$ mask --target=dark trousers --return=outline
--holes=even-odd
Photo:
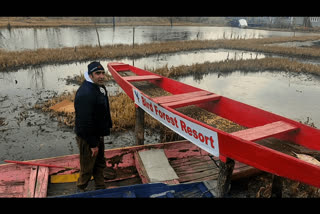
[[[80,175],[77,181],[77,186],[81,189],[85,189],[87,186],[92,176],[93,176],[95,183],[95,188],[98,189],[104,189],[105,187],[103,171],[106,166],[106,163],[104,155],[104,150],[105,150],[103,137],[101,137],[98,145],[99,151],[98,150],[98,155],[94,157],[92,157],[92,153],[88,143],[83,139],[78,136],[76,136],[77,143],[80,151]]]

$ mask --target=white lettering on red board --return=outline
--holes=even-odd
[[[139,91],[133,88],[134,98],[135,103],[146,112],[160,122],[186,139],[190,141],[198,146],[204,150],[217,157],[219,157],[219,150],[218,137],[217,132],[214,131],[199,125],[169,111],[159,105],[146,97]]]

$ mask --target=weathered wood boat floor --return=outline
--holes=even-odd
[[[218,176],[219,170],[216,164],[219,160],[208,155],[204,155],[202,156],[191,156],[177,159],[175,158],[168,159],[170,164],[179,177],[178,182],[181,183],[203,181],[212,180],[216,180]],[[143,183],[136,168],[134,167],[128,167],[124,168],[118,168],[115,176],[111,175],[112,179],[106,178],[115,172],[110,172],[110,168],[106,168],[105,173],[105,183],[107,188],[112,188],[132,185],[139,184]],[[61,195],[67,195],[71,194],[76,193],[76,182],[66,183],[58,183],[54,184],[49,182],[47,196],[49,197]],[[244,164],[237,162],[236,163],[232,178],[233,180],[257,174],[261,172],[260,170],[254,168]],[[86,191],[90,191],[94,190],[94,181],[90,181]]]

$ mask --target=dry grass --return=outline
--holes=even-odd
[[[281,178],[280,182],[282,186],[282,198],[319,198],[320,196],[320,189],[316,187],[300,182],[285,178]],[[272,185],[273,175],[269,173],[264,173],[260,176],[253,177],[249,182],[248,185],[248,191],[254,193],[256,198],[271,198],[272,196]]]
[[[133,101],[124,93],[121,93],[115,96],[109,96],[110,111],[113,122],[113,126],[112,131],[116,132],[121,131],[125,131],[133,128],[135,124],[135,106]],[[74,127],[75,123],[75,112],[67,113],[63,112],[59,112],[49,109],[56,104],[64,100],[69,100],[74,102],[75,95],[75,91],[74,91],[70,93],[65,93],[59,96],[53,98],[43,103],[39,103],[34,106],[34,108],[38,109],[44,112],[48,112],[51,118],[55,118],[61,123],[66,125],[70,127]],[[151,128],[159,128],[160,123],[152,118],[151,116],[146,116],[145,121],[147,126]]]
[[[75,91],[72,92],[64,93],[47,101],[43,103],[37,104],[35,104],[34,108],[37,109],[38,109],[44,112],[48,112],[49,113],[51,118],[55,118],[60,122],[70,127],[73,127],[75,122],[75,114],[73,113],[69,113],[52,111],[50,108],[51,107],[58,103],[59,103],[64,100],[69,100],[73,102],[74,102],[75,92]]]
[[[0,27],[57,27],[76,26],[94,26],[94,19],[91,17],[0,17]]]
[[[266,44],[289,41],[307,41],[320,39],[320,36],[306,36],[302,37],[288,37],[259,39],[246,39],[224,40],[178,41],[160,42],[144,44],[136,44],[133,49],[132,45],[107,45],[100,48],[97,46],[83,46],[71,48],[43,49],[19,51],[0,51],[0,70],[5,70],[30,66],[34,66],[43,64],[64,63],[68,63],[78,61],[83,61],[101,59],[115,59],[127,57],[135,58],[144,57],[155,54],[174,53],[181,51],[212,49],[225,48],[262,52],[274,54],[278,54],[297,57],[310,58],[320,57],[320,51],[316,48],[297,48],[274,46],[264,45]]]
[[[261,59],[233,60],[227,60],[219,62],[212,62],[198,63],[188,66],[183,65],[169,68],[165,66],[161,68],[152,70],[152,72],[157,73],[164,76],[172,78],[180,76],[191,75],[202,75],[211,72],[231,72],[236,70],[247,71],[265,71],[263,70],[276,71],[301,72],[311,73],[313,74],[320,75],[320,66],[318,65],[303,63],[295,61],[285,58],[263,58]]]
[[[98,26],[110,27],[113,26],[113,17],[108,17],[0,17],[0,27],[8,27],[8,23],[12,27],[69,27],[80,26],[84,27],[97,25]],[[143,25],[152,26],[170,26],[170,22],[169,17],[116,17],[115,22],[116,26],[145,26]],[[198,21],[191,21],[175,20],[172,24],[175,26],[206,26],[211,25],[218,26],[222,26],[218,18],[216,21],[212,21],[209,23],[202,23]]]

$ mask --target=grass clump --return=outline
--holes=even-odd
[[[168,68],[168,65],[161,68],[152,70],[150,71],[170,78],[182,76],[191,75],[201,75],[206,74],[210,72],[231,72],[237,70],[245,71],[250,72],[270,70],[273,71],[283,71],[294,72],[311,73],[316,75],[320,75],[320,66],[291,60],[286,58],[268,58],[257,59],[237,60],[228,60],[217,62],[210,62],[198,63],[188,66],[184,65]]]

